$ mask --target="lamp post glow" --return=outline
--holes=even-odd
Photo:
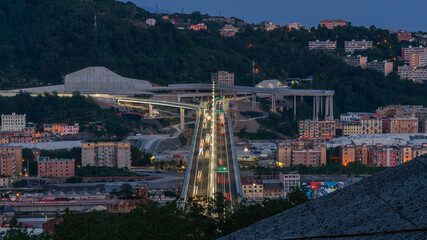
[[[215,145],[215,119],[215,106],[216,108],[215,99],[215,81],[213,81],[212,84],[212,110],[211,115],[212,113],[211,140],[211,149],[210,153],[211,153],[209,164],[209,178],[210,176],[209,183],[209,193],[210,197],[214,198],[215,196]]]

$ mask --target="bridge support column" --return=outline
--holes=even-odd
[[[181,96],[178,95],[177,98],[177,102],[181,102]]]
[[[325,98],[325,112],[324,119],[327,120],[328,120],[329,116],[329,98],[327,95]]]
[[[271,96],[271,105],[272,103],[271,108],[271,112],[276,113],[276,97],[273,93]]]
[[[316,96],[316,120],[319,120],[319,104],[320,106],[319,101],[320,103],[319,99],[320,101],[320,96]]]
[[[301,94],[301,102],[305,101],[304,100],[304,98]]]
[[[153,117],[153,108],[152,104],[149,104],[149,117]]]
[[[184,108],[180,108],[180,129],[183,130],[184,130],[185,126],[185,110]]]
[[[222,90],[220,90],[220,97],[224,97],[224,91]]]
[[[252,108],[256,108],[256,93],[252,93]]]
[[[313,121],[316,121],[316,96],[314,96],[313,99]]]
[[[333,105],[333,96],[330,96],[330,119],[331,121],[334,120]]]
[[[294,114],[294,122],[296,119],[296,95],[294,95],[294,110],[293,108]]]
[[[320,97],[320,114],[324,113],[323,112],[323,97],[322,96],[318,96]],[[319,118],[320,120],[320,117]]]
[[[237,91],[233,92],[233,96],[236,101],[237,97],[237,92],[235,92]]]

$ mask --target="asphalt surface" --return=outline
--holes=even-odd
[[[229,131],[229,122],[227,116],[228,109],[224,109],[223,103],[219,102],[216,106],[215,132],[215,161],[212,167],[214,168],[214,181],[211,181],[214,185],[215,192],[221,193],[227,200],[233,203],[238,203],[236,181],[234,174],[233,156]],[[210,144],[207,135],[211,133],[211,121],[205,121],[202,115],[197,131],[195,151],[193,154],[193,160],[191,168],[191,173],[187,193],[187,198],[197,196],[208,196],[209,178]]]

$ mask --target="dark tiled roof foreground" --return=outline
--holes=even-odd
[[[360,239],[427,239],[427,155],[423,158],[418,158],[396,167],[384,171],[364,179],[357,183],[323,197],[312,200],[306,203],[256,223],[220,239],[329,239],[351,240]],[[376,234],[381,232],[388,232],[388,234]]]

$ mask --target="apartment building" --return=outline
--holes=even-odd
[[[325,19],[319,22],[321,27],[324,26],[329,29],[333,29],[338,26],[345,26],[347,24],[346,20],[342,19]]]
[[[98,143],[86,143],[82,144],[82,165],[85,166],[87,165],[92,166],[103,166],[119,168],[130,168],[131,162],[130,143],[123,143],[103,142]]]
[[[280,198],[284,196],[284,188],[283,183],[280,182],[275,179],[272,180],[274,181],[263,180],[264,196],[264,198]]]
[[[239,29],[230,24],[226,24],[225,26],[220,29],[220,35],[224,37],[234,37],[236,33],[237,33]]]
[[[348,145],[340,146],[340,160],[342,165],[346,166],[349,164],[347,163],[354,162],[355,160],[355,146],[351,144],[346,144]]]
[[[423,55],[417,54],[411,54],[409,57],[409,65],[410,67],[414,67],[416,68],[422,66],[419,64],[423,63],[420,61],[424,60],[422,58]]]
[[[427,65],[427,49],[420,45],[419,47],[414,47],[410,46],[406,48],[402,48],[401,50],[401,54],[402,60],[406,63],[410,63],[410,61],[411,55],[415,55],[413,54],[419,55],[419,63],[420,67],[425,66]]]
[[[427,68],[418,68],[407,66],[398,66],[398,74],[402,80],[403,79],[412,80],[412,81],[421,83],[426,80],[427,80]]]
[[[26,126],[26,114],[19,114],[13,113],[11,114],[2,114],[1,117],[1,131],[8,131],[12,132],[23,131],[23,130]]]
[[[207,30],[207,26],[203,23],[201,23],[194,25],[190,25],[190,29],[197,31],[203,30]]]
[[[302,139],[306,140],[319,139],[330,139],[334,137],[335,135],[335,122],[333,121],[319,121],[305,120],[299,122],[299,138]]]
[[[397,33],[397,37],[399,42],[402,41],[410,41],[412,37],[412,36],[411,32],[403,31],[398,31]]]
[[[63,125],[61,128],[61,135],[74,135],[79,133],[79,125],[77,124],[73,124],[75,125]]]
[[[3,153],[13,155],[16,162],[15,166],[14,168],[12,163],[12,168],[13,174],[10,176],[19,176],[22,172],[22,164],[21,164],[23,159],[22,156],[22,147],[12,147],[8,146],[8,147],[3,146],[1,147],[0,148],[0,153]],[[16,170],[13,170],[14,169]]]
[[[386,60],[382,61],[380,61],[374,60],[374,61],[366,63],[366,69],[377,70],[375,71],[383,72],[385,76],[386,76],[393,71],[393,62],[387,62]]]
[[[4,175],[0,175],[0,187],[8,187],[9,185],[9,176]]]
[[[365,118],[373,114],[369,113],[361,112],[348,112],[345,114],[341,114],[340,117],[340,121],[346,122],[355,121],[359,121],[362,117],[366,117]]]
[[[316,140],[308,141],[289,140],[280,143],[277,145],[276,158],[277,161],[285,166],[289,166],[299,164],[299,163],[295,162],[300,158],[294,158],[295,156],[293,153],[294,150],[312,150],[321,152],[320,159],[320,165],[326,164],[326,143],[322,141],[314,141]]]
[[[281,183],[283,184],[284,188],[284,196],[286,197],[287,194],[295,189],[300,187],[300,175],[298,172],[294,171],[292,172],[280,172],[279,177]]]
[[[367,57],[363,57],[360,55],[355,56],[347,55],[348,56],[344,57],[344,61],[350,66],[357,67],[361,67],[362,69],[366,69]]]
[[[15,154],[7,152],[1,152],[0,155],[0,175],[12,176],[16,176],[17,174],[17,165],[21,164],[21,162],[17,162],[16,159]]]
[[[363,118],[359,120],[362,126],[363,134],[377,134],[382,133],[382,121],[381,119],[373,118]]]
[[[293,29],[298,30],[303,26],[297,23],[289,23],[284,26],[290,31]]]
[[[226,71],[217,71],[219,72],[215,72],[211,73],[211,81],[215,81],[216,84],[221,85],[234,85],[234,73],[230,73]]]
[[[345,51],[351,53],[352,53],[357,50],[363,50],[372,49],[372,41],[365,41],[367,40],[357,41],[354,40],[350,41],[345,41]]]
[[[322,50],[335,50],[337,46],[337,42],[335,41],[325,40],[327,41],[321,41],[318,40],[314,41],[309,41],[309,50],[319,49]]]
[[[297,149],[292,151],[292,157],[294,166],[295,165],[301,165],[317,167],[321,166],[322,164],[321,159],[322,161],[322,152],[321,150],[307,149]]]
[[[374,149],[369,152],[369,162],[374,166],[393,167],[403,163],[403,154],[401,149],[385,148],[381,149]]]
[[[423,107],[423,105],[389,105],[384,107],[379,107],[379,108],[375,110],[379,117],[394,118],[409,118],[416,117],[418,118],[427,117],[427,107]]]
[[[343,165],[346,165],[351,162],[359,161],[366,165],[387,166],[394,166],[398,164],[412,160],[412,159],[427,153],[427,143],[423,143],[425,144],[415,146],[411,144],[397,148],[393,149],[389,147],[385,147],[381,144],[372,145],[362,144],[363,145],[348,144],[340,147],[340,160]]]
[[[265,31],[272,31],[280,27],[280,25],[278,24],[274,24],[270,21],[262,21],[256,26],[258,26]]]
[[[363,128],[361,124],[353,123],[346,123],[348,124],[343,124],[343,136],[347,136],[357,134],[363,134]]]
[[[392,118],[390,119],[389,120],[389,133],[418,133],[418,118]]]
[[[261,179],[253,178],[242,178],[241,180],[243,193],[246,198],[247,198],[258,199],[256,198],[263,199],[264,197],[264,189],[263,184]]]
[[[75,176],[75,160],[73,159],[51,159],[48,157],[40,157],[40,155],[37,159],[38,169],[38,177],[54,177],[67,178]]]
[[[425,154],[427,154],[427,143],[424,143],[420,146],[412,146],[412,158],[416,158]]]
[[[149,18],[145,21],[147,25],[151,26],[155,26],[156,24],[156,19],[152,18]]]

